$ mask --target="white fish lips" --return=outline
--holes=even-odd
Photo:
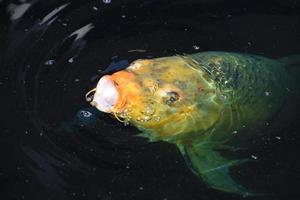
[[[112,109],[117,102],[119,95],[118,91],[114,83],[109,77],[109,75],[105,75],[107,76],[103,76],[99,81],[97,85],[95,94],[94,95],[93,100],[91,104],[93,105],[99,110],[103,112],[109,113],[113,110]]]

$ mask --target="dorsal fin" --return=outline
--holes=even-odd
[[[276,60],[278,61],[291,66],[298,65],[300,68],[300,55],[298,54],[294,55],[292,55],[279,58]]]

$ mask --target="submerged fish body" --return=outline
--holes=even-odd
[[[211,187],[222,191],[246,195],[255,195],[255,193],[237,183],[230,175],[229,170],[231,166],[243,163],[248,159],[235,160],[224,157],[220,153],[221,148],[234,151],[240,148],[242,143],[236,144],[233,139],[236,132],[240,132],[243,142],[247,142],[247,138],[254,137],[253,130],[263,125],[280,109],[295,86],[295,81],[286,68],[284,63],[259,56],[244,54],[220,52],[205,52],[190,55],[141,60],[137,60],[124,70],[102,77],[98,83],[94,97],[91,104],[101,111],[113,114],[119,120],[133,125],[142,131],[141,135],[148,138],[152,141],[165,141],[176,144],[192,171]]]

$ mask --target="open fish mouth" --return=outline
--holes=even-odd
[[[118,101],[119,97],[119,93],[117,88],[114,82],[110,77],[111,76],[107,75],[101,78],[97,85],[95,95],[94,93],[93,99],[91,103],[91,105],[95,106],[98,110],[103,111],[101,112],[111,113],[113,108],[114,108]]]
[[[86,100],[92,103],[90,104],[95,107],[100,111],[107,113],[117,114],[125,112],[128,106],[127,103],[134,104],[134,102],[137,102],[141,95],[141,86],[134,80],[135,76],[133,73],[123,70],[110,75],[106,75],[102,77],[97,84],[96,88],[93,89],[86,94]]]

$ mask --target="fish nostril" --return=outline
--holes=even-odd
[[[115,86],[119,86],[119,84],[115,81],[113,81],[113,82]]]

